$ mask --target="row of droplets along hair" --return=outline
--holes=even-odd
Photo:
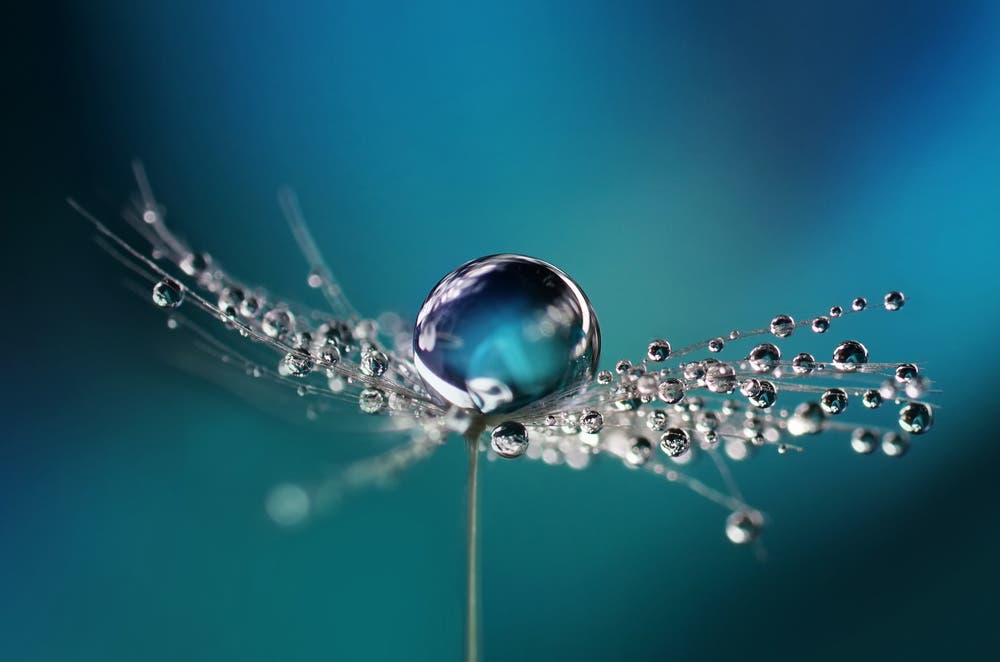
[[[194,251],[165,225],[165,210],[155,199],[140,163],[133,164],[139,190],[123,217],[150,246],[148,255],[133,247],[71,199],[70,205],[95,225],[101,246],[151,285],[153,303],[169,312],[168,327],[189,329],[197,346],[250,377],[289,387],[311,402],[306,414],[315,418],[343,401],[385,421],[385,428],[408,432],[412,440],[309,486],[289,482],[276,487],[265,501],[269,515],[280,524],[296,524],[340,499],[344,493],[386,479],[429,455],[452,434],[483,430],[481,442],[490,459],[522,457],[581,470],[600,456],[685,487],[727,509],[725,535],[736,545],[755,541],[764,517],[744,501],[726,461],[743,461],[760,450],[801,451],[804,438],[824,432],[841,432],[856,453],[903,456],[912,438],[931,429],[934,407],[923,400],[931,384],[915,363],[870,362],[866,346],[856,339],[833,343],[827,354],[784,356],[778,343],[798,332],[825,336],[840,318],[876,309],[895,312],[904,306],[904,295],[893,290],[876,302],[857,297],[845,308],[834,306],[825,314],[800,321],[781,313],[760,329],[732,332],[677,349],[666,339],[652,339],[640,360],[619,359],[612,370],[598,370],[601,340],[597,317],[582,289],[566,274],[542,260],[516,255],[495,255],[471,261],[446,276],[430,291],[412,330],[391,312],[372,319],[360,316],[333,277],[308,230],[293,194],[284,190],[279,199],[291,229],[310,266],[306,283],[323,295],[330,309],[319,311],[278,298],[227,273],[210,255]],[[848,422],[844,411],[898,407],[898,428]],[[700,455],[706,455],[719,472],[722,490],[682,470]],[[750,346],[740,358],[719,360],[741,341]],[[182,313],[187,308],[206,314],[214,329]],[[800,401],[789,409],[781,406],[784,397]]]

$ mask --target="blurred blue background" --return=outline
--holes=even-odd
[[[822,356],[842,337],[860,336],[876,360],[922,360],[942,391],[936,427],[902,460],[852,455],[846,438],[820,437],[802,455],[763,455],[733,468],[750,501],[768,513],[767,562],[724,541],[724,511],[677,488],[602,461],[583,473],[526,462],[487,463],[482,481],[484,645],[490,660],[720,659],[742,657],[797,660],[987,658],[995,653],[1000,530],[995,396],[1000,188],[1000,13],[995,3],[583,3],[394,3],[94,2],[18,9],[8,20],[4,218],[5,377],[0,472],[0,660],[458,660],[462,635],[464,456],[454,443],[386,489],[358,495],[335,513],[300,529],[278,529],[265,518],[263,496],[276,481],[308,479],[393,441],[365,431],[359,413],[325,426],[305,421],[299,402],[262,407],[182,368],[188,348],[121,285],[122,270],[89,242],[89,230],[63,203],[72,194],[110,219],[130,192],[129,160],[142,156],[175,228],[247,279],[305,298],[305,267],[279,216],[274,194],[280,184],[295,186],[321,247],[360,308],[413,315],[437,278],[469,258],[506,251],[537,255],[563,268],[583,285],[601,318],[605,367],[661,335],[679,344],[762,324],[781,311],[801,318],[897,287],[910,297],[903,311],[845,320],[826,336],[798,339]]]

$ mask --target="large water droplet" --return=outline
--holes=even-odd
[[[825,413],[836,415],[841,413],[848,407],[848,398],[847,394],[843,389],[837,388],[830,388],[822,394],[820,401],[820,405]]]
[[[596,368],[600,349],[600,334],[596,315],[581,288],[564,273],[542,260],[510,254],[479,258],[456,269],[434,287],[418,314],[413,336],[414,361],[418,372],[431,392],[444,402],[487,413],[509,412],[589,380]]]

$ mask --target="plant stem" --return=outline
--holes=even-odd
[[[466,436],[468,452],[468,474],[466,523],[467,527],[466,628],[466,662],[477,662],[479,658],[479,590],[478,553],[478,461],[479,457],[478,432],[472,435],[473,429]]]

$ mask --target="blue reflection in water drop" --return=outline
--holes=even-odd
[[[454,270],[435,286],[420,310],[414,331],[415,366],[428,388],[444,402],[489,414],[510,412],[589,379],[596,369],[600,351],[600,332],[596,316],[585,294],[569,276],[542,260],[519,255],[503,254],[476,259]]]

